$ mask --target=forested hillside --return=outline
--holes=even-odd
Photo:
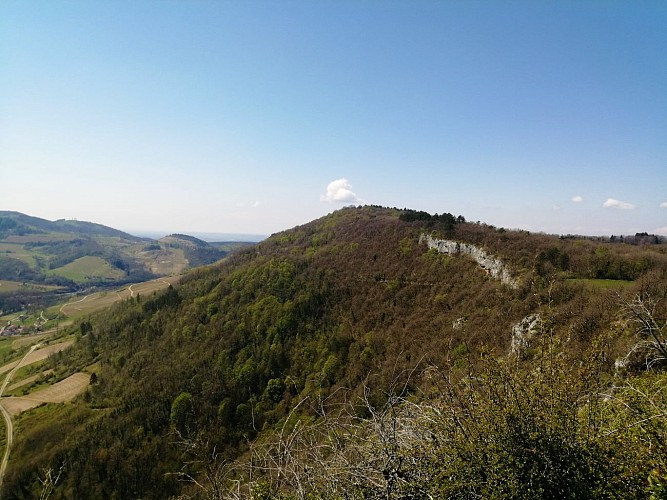
[[[76,345],[49,360],[62,373],[100,363],[88,391],[71,405],[29,411],[20,416],[3,498],[33,498],[45,489],[46,469],[59,473],[51,498],[166,498],[192,494],[204,498],[493,498],[645,498],[649,493],[664,495],[667,425],[665,388],[667,273],[667,245],[642,241],[636,244],[536,235],[467,222],[463,217],[375,207],[348,208],[274,236],[217,264],[190,272],[178,285],[159,295],[134,297],[78,325]],[[505,263],[517,286],[502,284],[467,255],[445,255],[420,243],[421,235],[473,245]]]
[[[178,274],[186,269],[213,263],[225,257],[229,252],[247,244],[232,242],[211,244],[186,235],[174,235],[158,240],[137,237],[103,225],[75,220],[50,221],[16,212],[0,211],[0,316],[23,311],[30,306],[34,311],[52,304],[75,292],[97,288],[119,287],[124,284],[146,281],[157,277]]]

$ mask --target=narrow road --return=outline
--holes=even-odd
[[[68,306],[70,306],[84,301],[91,295],[86,295],[81,299],[77,301],[73,302],[70,302],[63,304],[59,310],[59,313],[63,313],[63,309]]]
[[[13,424],[10,416],[0,399],[0,410],[2,412],[6,425],[6,439],[5,452],[0,467],[0,491],[1,491],[11,448],[13,443]],[[14,368],[7,374],[1,387],[0,388],[0,398],[2,397],[6,388],[16,371],[21,367],[24,360],[35,350],[41,345],[39,343],[32,346],[30,349]]]

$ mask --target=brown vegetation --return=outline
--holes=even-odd
[[[97,380],[71,408],[60,410],[47,419],[26,411],[8,480],[15,499],[37,491],[36,471],[45,466],[57,471],[64,460],[68,464],[55,491],[63,497],[94,498],[103,496],[157,498],[200,492],[197,485],[178,480],[189,477],[207,489],[219,480],[244,480],[270,495],[300,495],[297,484],[271,475],[278,470],[272,450],[290,451],[282,441],[295,434],[301,440],[296,462],[280,462],[283,472],[306,482],[307,476],[289,472],[347,457],[341,448],[326,449],[326,439],[359,430],[358,438],[381,436],[361,450],[353,440],[339,443],[363,464],[369,459],[375,471],[363,476],[368,497],[389,491],[396,497],[399,478],[387,483],[397,467],[377,465],[391,442],[385,436],[397,416],[408,418],[413,408],[455,412],[467,433],[461,434],[443,420],[434,422],[430,432],[459,447],[428,447],[422,435],[412,451],[423,450],[411,472],[434,478],[432,497],[448,496],[444,470],[456,476],[461,493],[477,479],[464,475],[476,461],[492,469],[484,478],[487,492],[504,477],[517,492],[525,477],[542,482],[545,491],[561,492],[557,466],[549,480],[538,473],[551,458],[577,464],[582,491],[597,495],[602,481],[622,487],[595,463],[586,470],[586,456],[600,461],[617,460],[613,468],[630,491],[642,491],[653,468],[660,464],[653,454],[657,443],[631,433],[613,433],[641,441],[622,451],[598,432],[611,422],[600,417],[588,440],[580,435],[591,429],[576,419],[603,406],[576,405],[602,390],[627,402],[626,379],[638,388],[647,383],[641,372],[629,370],[625,380],[613,371],[615,358],[625,355],[639,339],[623,307],[637,295],[656,299],[653,317],[662,322],[667,315],[667,254],[662,245],[616,243],[528,234],[439,218],[401,220],[399,210],[366,207],[345,209],[277,235],[214,266],[193,271],[164,293],[131,297],[104,313],[80,322],[74,348],[49,360],[52,369],[72,372],[99,361]],[[503,260],[520,282],[517,290],[501,284],[464,256],[442,256],[418,243],[422,233],[474,244]],[[542,319],[534,334],[509,358],[513,326],[536,313]],[[245,475],[242,458],[253,452],[268,462],[266,476],[254,482]],[[406,378],[395,392],[397,374],[430,372],[437,366],[443,386],[418,376]],[[613,278],[629,281],[626,287],[586,286],[587,280]],[[633,416],[608,410],[608,415],[623,415],[610,429],[638,428]],[[77,436],[48,449],[38,445],[48,435]],[[520,450],[541,449],[552,442],[553,454],[522,455]],[[525,476],[511,476],[515,459],[526,465]],[[175,445],[176,440],[196,444],[194,456]],[[349,421],[337,431],[324,414]],[[653,433],[662,436],[661,420],[650,415]],[[498,441],[489,448],[480,421]],[[403,448],[394,450],[407,466],[410,460]],[[319,442],[326,457],[304,456],[317,451]],[[630,407],[648,411],[645,401]],[[662,396],[655,395],[656,408],[662,408]],[[529,442],[519,441],[522,435],[533,436]],[[596,370],[585,371],[593,359]],[[450,469],[430,470],[446,463]]]

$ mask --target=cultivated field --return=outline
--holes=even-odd
[[[12,337],[6,339],[10,342],[12,350],[17,350],[23,347],[32,345],[40,341],[45,341],[47,340],[56,333],[55,329],[35,334],[23,335],[16,338]]]
[[[89,280],[107,279],[112,280],[118,279],[124,277],[124,272],[119,269],[113,267],[101,257],[93,256],[83,256],[64,266],[49,271],[49,274],[62,276],[77,282],[83,282]]]
[[[36,407],[44,403],[61,403],[70,401],[83,392],[90,382],[90,374],[79,372],[47,388],[36,391],[28,396],[20,397],[8,397],[2,398],[1,403],[11,416],[16,416],[22,412]]]
[[[24,360],[22,364],[27,365],[38,362],[44,360],[54,353],[59,352],[71,346],[74,342],[74,340],[69,340],[44,347],[36,350],[29,354]]]
[[[20,363],[24,366],[44,360],[50,355],[63,350],[69,347],[73,344],[74,340],[68,340],[66,341],[55,344],[39,349],[32,351],[21,363],[21,360],[17,360],[6,364],[0,367],[0,375],[10,371]],[[33,337],[33,343],[35,341]]]
[[[46,370],[42,372],[28,377],[19,381],[11,385],[6,388],[6,392],[9,393],[24,386],[32,383],[38,380],[42,377],[46,377],[52,373],[53,373],[53,370]]]
[[[16,281],[0,280],[0,293],[7,293],[22,290],[49,291],[58,290],[60,287],[52,285],[41,285],[29,283],[24,283]]]
[[[49,312],[58,312],[68,317],[73,318],[79,317],[108,307],[117,301],[126,299],[138,295],[147,296],[172,284],[176,283],[180,278],[180,276],[172,276],[135,284],[113,291],[107,291],[97,292],[81,297],[74,298],[64,305],[50,308]]]
[[[22,285],[20,282],[3,280],[0,280],[0,293],[7,293],[15,291],[21,289]]]
[[[172,248],[163,248],[159,250],[137,252],[135,257],[144,262],[151,272],[164,275],[177,274],[182,272],[188,267],[188,261],[185,257],[185,253],[182,249]]]

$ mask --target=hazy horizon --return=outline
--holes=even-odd
[[[179,231],[164,231],[142,230],[130,230],[119,228],[118,229],[134,236],[151,238],[152,239],[159,239],[172,234],[182,234],[195,237],[210,243],[217,242],[259,242],[268,237],[268,235],[264,235],[240,233],[226,233],[187,231],[177,230]]]
[[[557,234],[605,235],[644,232],[667,234],[667,3],[661,2],[344,2],[181,2],[44,1],[0,2],[0,184],[3,188],[0,207],[52,220],[73,217],[127,230],[189,228],[190,233],[225,233],[267,235],[305,223],[348,204],[372,204],[453,214],[502,227]]]

